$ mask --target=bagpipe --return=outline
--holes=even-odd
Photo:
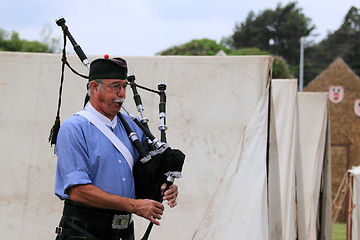
[[[152,199],[161,202],[163,197],[161,191],[161,186],[165,183],[166,187],[164,192],[172,185],[175,179],[181,177],[181,173],[185,159],[185,155],[178,149],[173,149],[167,144],[166,135],[167,126],[166,125],[166,95],[165,91],[167,86],[163,83],[158,83],[158,90],[154,90],[135,83],[135,75],[128,75],[127,79],[133,93],[133,98],[137,109],[141,118],[136,117],[122,104],[122,109],[136,124],[144,133],[147,138],[148,149],[144,147],[137,135],[130,127],[121,112],[117,114],[127,133],[133,145],[138,152],[140,157],[133,167],[133,173],[135,184],[136,197],[139,199]],[[56,139],[60,126],[60,112],[62,88],[64,77],[64,71],[65,65],[69,67],[72,72],[84,78],[89,78],[79,73],[71,67],[66,58],[66,39],[68,38],[73,46],[75,52],[85,66],[90,70],[90,63],[82,49],[77,43],[69,31],[64,18],[60,18],[56,20],[56,24],[62,28],[64,43],[62,53],[62,70],[57,114],[54,126],[50,131],[49,142],[56,145]],[[160,124],[158,128],[160,132],[160,139],[156,138],[149,129],[148,123],[149,119],[145,117],[144,110],[141,98],[138,92],[137,88],[140,88],[158,94],[160,98],[159,107],[159,114]],[[148,227],[142,239],[148,239],[153,223],[150,222]],[[84,106],[89,99],[89,97],[87,93]]]

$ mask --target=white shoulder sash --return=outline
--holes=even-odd
[[[131,171],[132,171],[134,163],[133,157],[128,149],[119,139],[98,117],[89,111],[82,110],[75,114],[78,114],[82,116],[87,119],[103,133],[112,143],[117,149],[124,157],[128,163],[130,167]]]

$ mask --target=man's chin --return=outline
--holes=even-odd
[[[113,110],[114,108],[114,112],[119,112],[121,109],[122,104],[120,102],[118,105],[118,103],[114,106]]]

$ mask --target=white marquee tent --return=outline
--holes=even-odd
[[[347,227],[347,232],[346,230],[347,238],[345,239],[359,239],[360,235],[360,207],[360,166],[353,166],[347,173],[347,185],[344,192],[348,195],[347,200],[347,219],[346,223]]]
[[[272,90],[271,90],[273,102],[274,115],[273,119],[275,123],[277,142],[278,159],[279,163],[280,193],[282,228],[282,237],[277,239],[296,239],[297,234],[296,221],[296,194],[295,171],[295,163],[300,160],[299,137],[298,111],[297,86],[297,80],[293,79],[274,79],[272,82]]]
[[[331,170],[330,147],[330,135],[327,93],[300,92],[298,95],[299,107],[299,117],[301,160],[297,164],[296,169],[297,180],[298,224],[299,240],[318,239],[331,239],[332,215],[331,186]]]
[[[271,91],[273,103],[273,115],[272,119],[275,123],[276,146],[278,162],[280,191],[280,197],[279,201],[281,206],[278,212],[273,211],[273,214],[281,214],[281,223],[277,225],[281,227],[282,237],[276,238],[285,240],[290,239],[298,239],[302,240],[317,239],[331,239],[331,179],[329,146],[330,142],[328,109],[327,102],[327,93],[309,93],[297,92],[297,80],[293,79],[280,79],[276,80],[272,80],[272,86]]]
[[[330,239],[331,233],[331,208],[329,196],[330,163],[327,146],[329,137],[327,127],[327,98],[324,94],[306,93],[297,94],[295,80],[273,80],[270,94],[272,58],[268,56],[168,57],[126,57],[130,73],[135,74],[137,83],[154,88],[161,82],[167,83],[167,136],[170,146],[183,150],[186,156],[182,179],[176,181],[180,188],[179,205],[173,209],[166,209],[160,227],[154,227],[149,239],[294,239],[297,230],[299,239]],[[62,202],[56,198],[53,192],[56,158],[47,141],[50,129],[55,119],[61,70],[61,56],[57,54],[37,54],[0,52],[0,115],[1,161],[0,178],[3,183],[0,187],[0,236],[13,240],[32,239],[40,240],[55,239],[54,230],[61,216]],[[86,81],[66,69],[61,115],[62,120],[81,109],[86,91]],[[158,123],[158,96],[141,91],[145,112],[150,121],[150,126],[154,133]],[[68,57],[71,66],[85,75],[87,70],[74,55]],[[137,238],[141,237],[149,222],[135,217]],[[128,93],[127,105],[135,114],[135,108],[131,98],[132,94]],[[317,228],[317,221],[322,228]],[[92,56],[90,61],[98,57]]]
[[[179,205],[173,209],[167,209],[163,218],[161,227],[155,227],[150,235],[154,239],[198,239],[207,234],[211,234],[214,239],[250,239],[268,239],[268,220],[266,170],[268,98],[272,58],[268,56],[224,57],[127,57],[130,73],[134,73],[139,84],[155,88],[160,81],[167,84],[168,104],[167,108],[168,140],[171,146],[183,150],[187,156],[183,172],[184,178],[177,181],[180,189]],[[0,235],[8,239],[20,240],[25,239],[47,240],[55,238],[54,229],[61,217],[62,203],[53,194],[54,177],[56,158],[47,141],[49,131],[55,119],[61,68],[60,55],[54,54],[38,54],[1,52],[0,57],[0,101],[2,106],[0,112],[1,163],[0,176],[2,183],[0,189]],[[86,81],[66,70],[61,115],[62,120],[81,109],[86,91],[85,86]],[[158,96],[142,93],[146,115],[151,119],[151,129],[157,129]],[[74,68],[86,75],[87,70],[75,56],[68,56],[69,61]],[[147,225],[147,221],[136,218],[136,234],[138,238],[142,235]],[[132,105],[130,97],[127,105]]]

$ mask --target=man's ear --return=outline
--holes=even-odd
[[[89,88],[91,92],[96,92],[98,89],[99,83],[98,83],[95,81],[91,81],[89,84]]]

